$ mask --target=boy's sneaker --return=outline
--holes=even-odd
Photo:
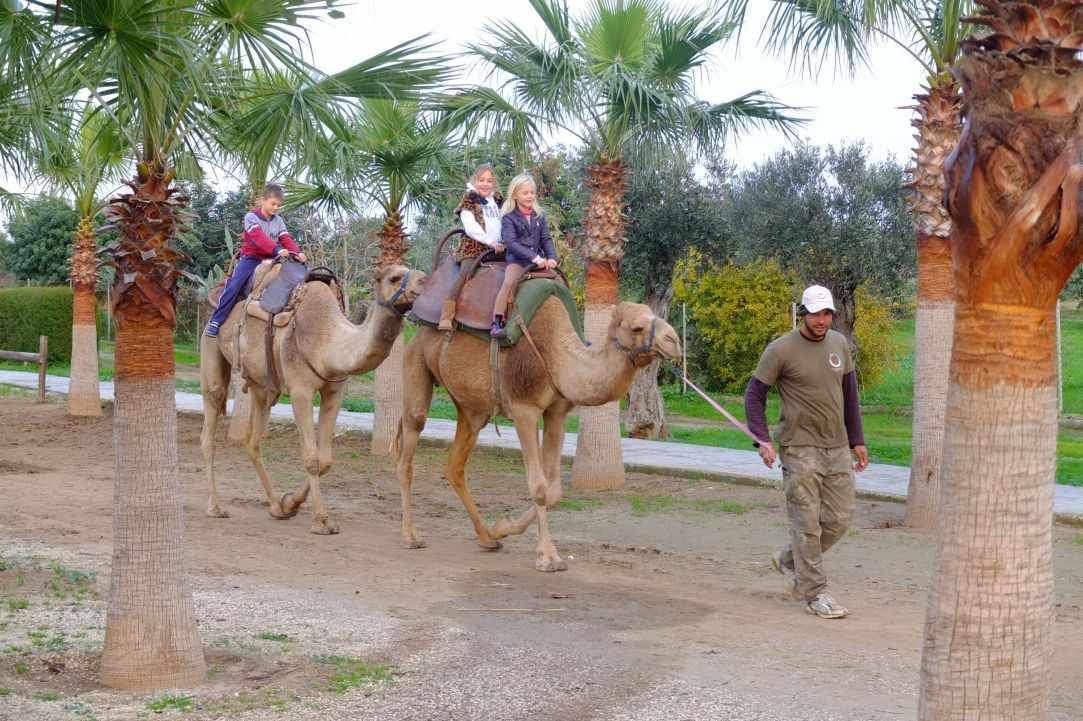
[[[506,326],[502,317],[498,317],[493,320],[490,333],[492,338],[502,338],[506,336]]]
[[[783,551],[780,550],[773,553],[771,559],[772,566],[777,572],[783,576],[784,585],[783,583],[784,593],[791,598],[799,598],[797,591],[798,581],[795,571],[784,564],[783,559]]]
[[[212,321],[208,325],[205,331],[205,335],[212,338],[217,338],[219,331],[219,324]]]
[[[807,607],[807,612],[820,618],[829,619],[836,619],[845,617],[849,614],[848,610],[827,593],[819,593],[814,600],[808,602]]]

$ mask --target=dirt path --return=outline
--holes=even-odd
[[[480,551],[457,498],[440,478],[443,449],[421,449],[414,491],[417,526],[430,547],[411,552],[398,548],[399,488],[389,461],[368,457],[362,438],[341,436],[325,493],[343,530],[337,537],[309,535],[309,508],[290,521],[271,521],[260,501],[258,481],[238,448],[221,450],[220,489],[231,520],[206,519],[197,417],[181,416],[179,435],[189,565],[210,671],[208,683],[180,700],[116,693],[96,686],[95,665],[101,647],[111,539],[112,448],[110,419],[69,420],[61,406],[0,397],[0,482],[5,490],[0,519],[0,696],[0,719],[148,719],[150,703],[187,705],[192,719],[622,719],[873,720],[914,718],[923,616],[932,551],[931,538],[889,526],[901,519],[901,505],[859,503],[855,529],[827,559],[834,592],[854,610],[850,619],[833,623],[814,619],[780,593],[781,584],[765,560],[786,532],[779,493],[767,490],[633,474],[620,494],[576,494],[551,516],[551,526],[570,567],[564,574],[544,575],[533,571],[534,530],[493,554]],[[1054,720],[1065,721],[1083,716],[1083,615],[1083,546],[1072,543],[1076,529],[1055,529],[1058,603]],[[472,461],[473,494],[485,514],[517,513],[527,506],[525,481],[517,459],[486,452]],[[294,431],[280,428],[265,443],[265,456],[280,493],[302,481]]]

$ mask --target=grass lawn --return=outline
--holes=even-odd
[[[914,320],[896,321],[894,332],[901,349],[896,365],[876,386],[862,390],[865,432],[872,462],[905,465],[910,463],[912,423],[910,412],[913,377]],[[746,437],[731,427],[704,401],[692,392],[682,393],[680,386],[667,386],[661,389],[671,423],[671,440],[684,443],[741,449],[752,449]],[[1062,315],[1062,333],[1064,388],[1064,414],[1083,416],[1083,313],[1072,311]],[[1058,436],[1057,483],[1083,486],[1083,431],[1061,429]],[[441,388],[435,391],[429,417],[455,420],[456,410],[445,390]],[[198,347],[178,342],[174,348],[177,365],[198,366]],[[713,394],[716,400],[739,418],[744,418],[742,398],[736,395]],[[343,403],[346,410],[372,413],[375,404],[371,398],[351,397]],[[101,372],[102,380],[112,380],[112,344],[103,342]],[[772,392],[768,402],[768,419],[773,425],[778,417],[778,396]],[[198,392],[198,381],[177,380],[178,391]],[[35,370],[34,365],[0,361],[0,369]],[[56,364],[49,367],[50,374],[66,376],[71,372],[67,365]],[[569,432],[578,431],[578,418],[570,417],[566,426]],[[496,421],[504,427],[511,423],[499,417]],[[697,424],[681,423],[682,419],[693,419]],[[408,324],[408,337],[413,334],[414,328]],[[362,376],[371,380],[374,372]]]

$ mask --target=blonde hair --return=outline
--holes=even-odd
[[[475,186],[481,175],[487,172],[492,175],[495,183],[496,179],[495,169],[491,163],[483,163],[478,165],[474,172],[470,177],[469,182]]]
[[[501,209],[503,216],[515,210],[517,206],[515,198],[521,187],[528,184],[537,187],[533,177],[527,173],[523,173],[514,177],[509,184],[504,203]],[[536,201],[533,210],[542,216],[542,209]]]

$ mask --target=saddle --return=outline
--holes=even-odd
[[[244,303],[244,314],[265,321],[265,353],[268,382],[271,390],[281,393],[282,387],[278,374],[274,350],[275,333],[277,329],[287,327],[293,319],[295,311],[303,298],[305,285],[310,281],[324,282],[335,291],[340,308],[344,311],[345,307],[343,292],[335,274],[328,268],[323,266],[311,269],[304,264],[290,259],[283,261],[265,261],[253,275],[253,288]],[[247,382],[248,376],[242,362],[241,373]],[[238,348],[237,358],[243,358]],[[241,333],[237,337],[239,346]]]

